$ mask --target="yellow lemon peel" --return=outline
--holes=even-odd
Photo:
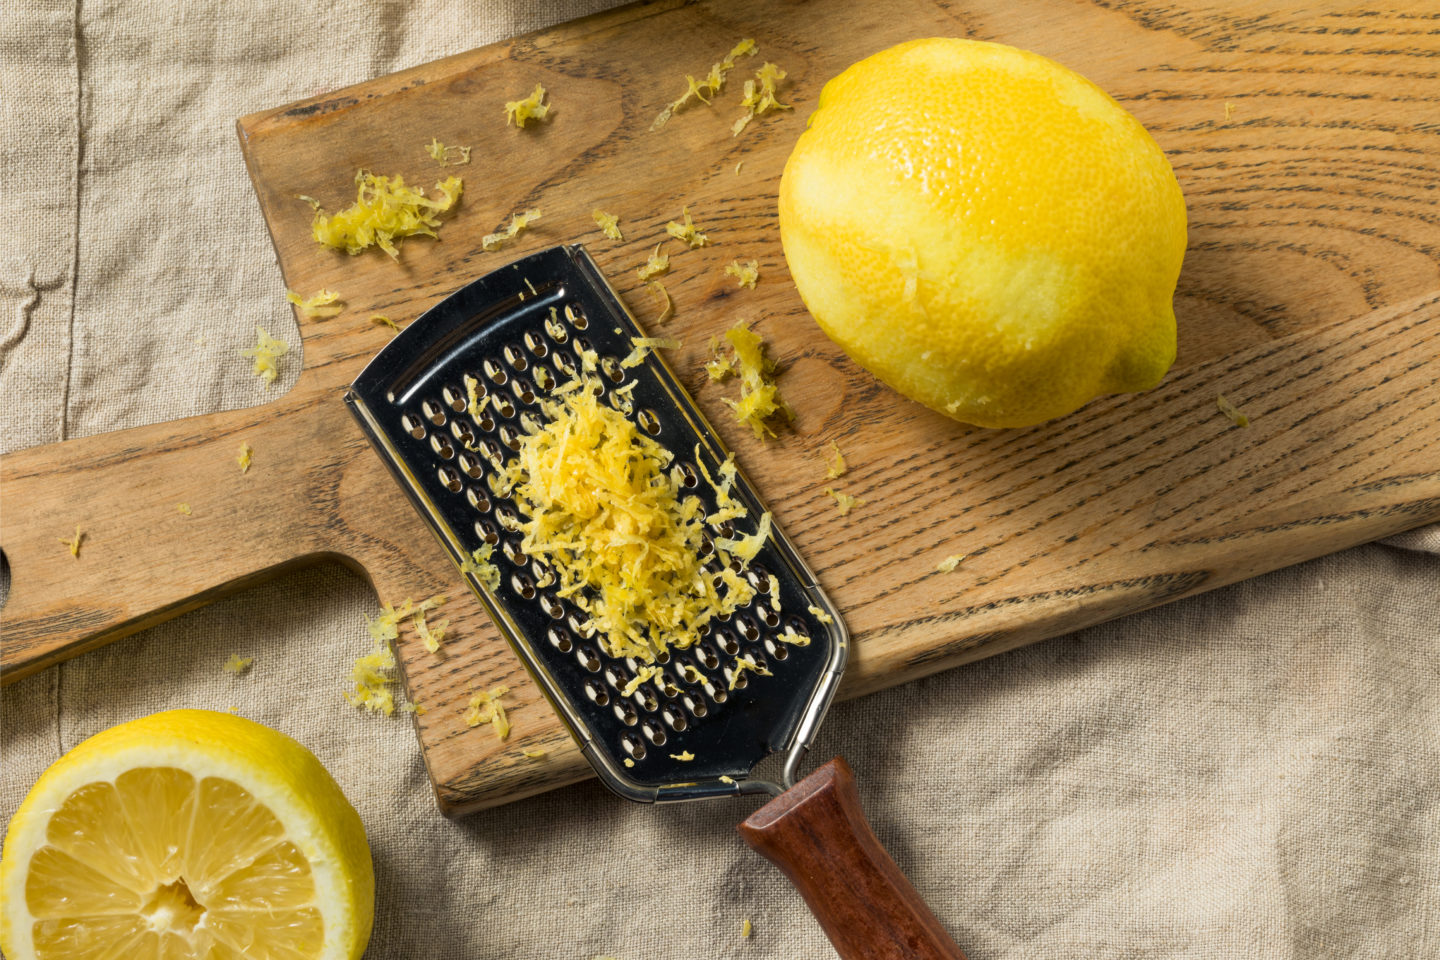
[[[508,125],[513,124],[519,128],[524,128],[528,120],[544,121],[548,119],[551,109],[551,105],[543,102],[547,93],[542,84],[537,83],[531,94],[523,99],[505,102],[505,111]]]
[[[668,104],[652,123],[651,130],[656,130],[664,126],[674,113],[696,100],[708,103],[710,98],[723,87],[726,75],[735,65],[736,60],[742,56],[754,56],[757,50],[753,39],[746,38],[740,41],[718,62],[713,64],[704,79],[697,81],[691,75],[686,76],[687,90],[676,100]]]
[[[344,308],[344,303],[338,293],[327,289],[322,289],[311,298],[303,298],[294,291],[286,289],[286,299],[297,307],[302,315],[308,318],[325,319],[339,314]]]
[[[422,189],[407,187],[401,176],[376,176],[362,169],[356,175],[356,201],[351,206],[332,215],[327,215],[316,200],[306,198],[313,206],[312,236],[321,244],[356,255],[373,246],[377,246],[393,259],[399,260],[399,242],[408,236],[423,235],[438,239],[439,215],[452,210],[463,192],[463,181],[452,175],[434,186],[441,199],[430,199]]]
[[[618,226],[618,216],[607,213],[597,208],[592,211],[592,217],[601,230],[604,236],[616,241],[624,241],[623,233]]]
[[[468,726],[476,727],[487,723],[491,725],[498,739],[502,741],[507,740],[513,726],[500,699],[511,691],[508,686],[502,685],[493,688],[487,692],[476,693],[470,699],[464,719]]]
[[[724,275],[736,277],[738,286],[754,289],[759,276],[758,260],[741,261],[737,259],[724,267]]]
[[[692,249],[708,245],[710,241],[706,235],[698,231],[692,219],[687,206],[682,208],[682,222],[670,221],[666,223],[666,231],[672,237],[685,243]]]
[[[240,351],[242,356],[253,358],[253,374],[263,380],[268,387],[272,386],[278,375],[277,361],[288,353],[290,347],[286,341],[273,338],[262,327],[256,326],[257,346]]]
[[[541,213],[537,208],[512,214],[509,224],[498,232],[486,235],[482,239],[482,250],[492,252],[499,250],[509,241],[513,239],[526,229],[530,223],[541,218]]]

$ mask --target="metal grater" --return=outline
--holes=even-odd
[[[492,459],[508,462],[530,422],[542,418],[537,399],[579,371],[581,350],[596,350],[606,395],[630,382],[634,422],[674,454],[688,489],[714,511],[714,493],[700,476],[697,454],[712,477],[729,452],[658,353],[627,370],[618,363],[644,333],[582,246],[565,244],[537,253],[467,284],[416,319],[371,361],[346,393],[346,401],[386,463],[457,566],[485,542],[494,546],[492,561],[502,574],[493,592],[470,573],[465,578],[582,747],[599,777],[617,793],[637,801],[664,801],[739,794],[778,795],[788,788],[835,691],[846,659],[849,638],[841,619],[778,526],[752,562],[749,576],[758,593],[749,606],[711,624],[701,643],[665,656],[660,687],[649,681],[627,697],[621,693],[643,663],[610,657],[583,635],[577,610],[545,588],[545,570],[520,552],[516,505],[487,484]],[[732,492],[750,511],[734,533],[750,534],[765,508],[742,471]],[[786,755],[780,784],[751,775],[760,760],[783,751]],[[480,381],[479,396],[490,395],[477,424],[467,411],[466,374]],[[739,655],[747,655],[773,675],[742,672],[731,690],[732,667]],[[811,638],[807,647],[779,641],[786,626]],[[779,611],[773,609],[768,579],[773,574],[779,583]],[[687,678],[684,663],[697,668],[702,679]]]

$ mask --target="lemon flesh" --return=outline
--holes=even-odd
[[[357,814],[313,754],[285,735],[243,718],[208,711],[178,710],[150,716],[103,732],[74,748],[43,774],[11,821],[0,866],[0,945],[11,960],[242,960],[353,960],[363,953],[373,918],[373,875],[368,846]]]
[[[1149,389],[1158,384],[1175,359],[1176,332],[1172,300],[1187,240],[1184,198],[1165,155],[1140,123],[1092,82],[1037,54],[990,42],[938,38],[907,42],[856,63],[825,85],[814,114],[787,162],[779,191],[779,220],[786,259],[803,301],[822,329],[858,363],[902,393],[958,420],[989,427],[1026,426],[1072,412],[1098,395]]]

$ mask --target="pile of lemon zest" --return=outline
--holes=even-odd
[[[753,928],[752,922],[748,917],[742,921],[741,934],[742,938],[749,938],[752,936]]]
[[[953,554],[940,561],[936,566],[936,571],[941,572],[951,572],[966,558],[967,554]]]
[[[311,233],[318,243],[356,255],[372,246],[377,246],[393,259],[400,258],[397,240],[416,235],[437,237],[436,228],[440,226],[439,214],[449,212],[458,201],[463,189],[463,182],[454,175],[435,185],[441,199],[431,199],[420,189],[406,186],[401,176],[376,176],[362,169],[356,174],[357,198],[353,205],[332,215],[326,215],[317,202],[311,201],[315,209]]]
[[[81,545],[84,535],[79,525],[77,525],[74,537],[69,539],[65,538],[56,538],[60,543],[67,546],[72,557],[78,559]]]
[[[498,250],[525,230],[530,223],[541,218],[541,212],[537,209],[531,209],[518,213],[512,214],[509,225],[499,231],[482,237],[482,250],[489,252],[493,252]]]
[[[222,667],[223,670],[237,676],[247,671],[252,666],[253,658],[249,657],[242,657],[237,654],[232,653]]]
[[[687,89],[681,97],[667,105],[652,124],[651,130],[655,130],[664,126],[675,112],[694,100],[706,101],[723,87],[726,75],[734,66],[737,58],[744,55],[752,56],[757,52],[753,39],[746,38],[737,43],[721,61],[713,64],[703,80],[697,81],[690,75],[686,75]]]
[[[807,609],[820,623],[828,625],[833,623],[833,618],[822,609],[815,605],[810,605]]]
[[[633,695],[644,683],[660,675],[662,668],[652,665],[640,667],[636,674],[621,690],[621,696],[626,697]]]
[[[724,275],[736,277],[739,286],[754,289],[759,276],[758,261],[752,260],[743,262],[737,259],[724,267]]]
[[[531,94],[524,99],[505,102],[507,126],[512,123],[522,129],[528,120],[546,120],[552,108],[551,105],[543,102],[547,92],[541,83],[537,83]]]
[[[637,275],[643,281],[648,281],[654,277],[669,272],[669,255],[660,253],[661,245],[657,244],[655,250],[649,257],[646,263],[637,269]]]
[[[287,289],[286,299],[297,307],[302,315],[308,318],[325,319],[339,314],[345,307],[338,293],[324,288],[308,299],[302,297],[294,291]]]
[[[626,758],[622,761],[627,768],[632,768],[635,766],[635,762],[631,758]],[[602,958],[597,958],[597,960],[602,960]]]
[[[398,333],[401,329],[393,320],[386,316],[381,314],[372,314],[369,319],[371,323],[375,325],[386,326]]]
[[[755,662],[749,655],[741,655],[735,659],[733,672],[728,685],[728,690],[735,690],[743,672],[747,670],[761,676],[772,676],[771,671]]]
[[[247,473],[251,465],[252,460],[253,448],[246,442],[242,442],[240,446],[240,451],[237,460],[241,474]]]
[[[289,346],[286,341],[272,338],[262,327],[256,326],[257,338],[257,346],[240,351],[242,356],[253,358],[254,363],[252,372],[270,387],[278,376],[277,360],[288,353]]]
[[[785,71],[772,63],[766,62],[756,72],[754,79],[745,81],[740,105],[748,111],[732,125],[732,136],[738,136],[753,119],[772,110],[787,110],[792,109],[791,105],[780,103],[776,97],[776,85],[787,76]]]
[[[393,671],[396,665],[394,654],[384,642],[377,639],[374,648],[370,653],[355,659],[352,669],[353,690],[344,693],[347,701],[357,708],[390,716],[394,710],[394,695],[389,686],[395,682]]]
[[[598,383],[586,374],[541,401],[546,423],[531,423],[503,473],[521,515],[521,551],[557,574],[556,595],[575,606],[582,619],[582,633],[595,639],[606,654],[654,663],[656,653],[671,647],[683,649],[699,641],[701,629],[717,616],[728,615],[753,600],[754,588],[729,567],[733,559],[742,567],[760,547],[754,537],[714,544],[723,568],[719,578],[709,575],[699,553],[705,537],[703,503],[670,474],[675,457],[601,396]],[[659,338],[636,338],[637,350],[674,344]],[[760,541],[769,535],[769,516],[761,521]]]
[[[657,295],[657,299],[663,300],[664,307],[656,322],[664,323],[674,316],[675,312],[673,301],[668,293],[668,291],[660,281],[648,281],[647,286],[652,292]]]
[[[1241,411],[1223,395],[1217,395],[1217,408],[1237,426],[1243,428],[1248,428],[1251,422],[1249,417]]]
[[[734,779],[726,775],[722,775],[718,777],[719,781],[728,784],[733,784],[737,782]]]
[[[604,236],[613,240],[620,241],[624,240],[623,234],[618,226],[618,216],[607,213],[597,208],[592,211],[593,219],[600,228]]]
[[[719,380],[737,371],[741,380],[741,395],[738,401],[724,400],[735,412],[738,421],[749,424],[759,440],[776,435],[768,421],[778,413],[793,420],[793,413],[781,397],[773,378],[777,366],[767,355],[763,339],[742,322],[727,331],[724,338],[731,344],[732,354],[728,359],[721,356],[717,340],[712,342],[713,358],[705,366],[712,380]]]
[[[685,762],[692,761],[695,759],[695,755],[687,750],[677,754],[669,754],[670,758],[678,761]]]
[[[675,338],[631,337],[632,351],[619,362],[622,368],[631,368],[639,365],[653,349],[675,349],[681,346],[681,341]]]
[[[427,153],[441,166],[470,164],[471,147],[454,145],[447,146],[432,137],[432,142],[426,147]],[[458,159],[450,157],[453,151]]]
[[[181,514],[187,516],[192,515],[192,510],[189,504],[184,502],[176,504],[176,511]]]
[[[666,232],[672,237],[685,243],[692,249],[706,246],[710,242],[705,234],[700,233],[696,227],[688,211],[688,206],[683,206],[682,211],[683,223],[672,221],[666,223]]]
[[[863,499],[834,490],[833,488],[827,487],[824,492],[827,495],[835,499],[840,515],[845,517],[856,506],[865,502]]]
[[[507,739],[512,727],[500,698],[510,692],[510,687],[502,685],[493,688],[489,691],[476,693],[470,699],[464,719],[468,726],[476,727],[486,723],[491,724],[498,739],[503,740]]]
[[[833,452],[833,456],[829,462],[826,475],[828,479],[837,479],[845,475],[847,471],[847,467],[845,459],[836,442],[833,440],[829,442]]]

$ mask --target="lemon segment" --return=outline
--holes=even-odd
[[[1040,55],[993,43],[939,37],[900,44],[853,65],[829,82],[783,173],[778,200],[782,245],[799,293],[820,327],[858,363],[904,394],[958,420],[989,427],[1025,426],[1069,413],[1100,394],[1149,389],[1158,383],[1175,359],[1176,337],[1172,299],[1187,240],[1184,199],[1165,155],[1140,123],[1093,83]]]
[[[353,960],[362,954],[372,925],[374,884],[368,846],[357,814],[315,756],[287,736],[241,717],[207,711],[179,710],[161,713],[107,730],[72,749],[42,776],[10,822],[0,867],[0,946],[12,960],[152,960]]]

